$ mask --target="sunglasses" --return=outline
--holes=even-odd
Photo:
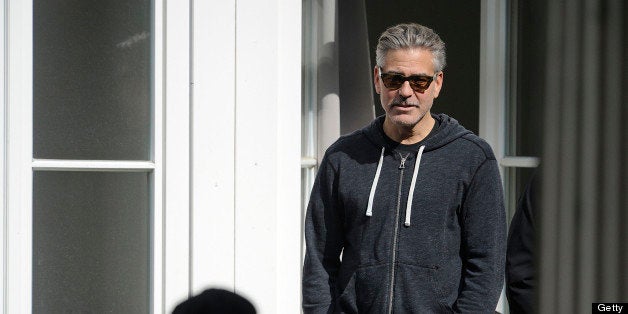
[[[394,73],[382,73],[382,70],[380,66],[379,71],[379,76],[383,83],[385,87],[391,90],[395,90],[401,88],[405,81],[409,82],[410,86],[414,91],[422,93],[429,88],[430,84],[435,78],[438,72],[432,76],[422,75],[418,75],[404,76],[400,74]]]

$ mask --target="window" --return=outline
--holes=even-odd
[[[506,135],[505,150],[505,157],[500,161],[505,171],[504,176],[507,206],[509,213],[509,219],[514,213],[518,197],[523,193],[524,189],[535,169],[540,163],[542,136],[542,121],[544,80],[540,79],[544,74],[544,36],[545,32],[543,15],[538,12],[545,12],[543,1],[524,1],[512,0],[509,2],[508,43],[507,57],[508,67],[507,101],[505,116],[506,126],[504,131]]]
[[[3,119],[6,123],[3,148],[7,151],[5,163],[4,215],[3,280],[3,303],[5,312],[21,312],[27,309],[37,313],[43,310],[72,308],[117,312],[162,312],[162,256],[161,113],[161,53],[153,49],[161,45],[161,6],[149,1],[7,1],[3,7],[8,9],[3,16],[7,26],[5,53],[5,85],[11,92],[5,99]]]
[[[150,307],[152,218],[154,209],[151,205],[153,163],[151,141],[152,133],[151,105],[152,5],[146,1],[51,1],[35,0],[33,4],[33,142],[33,269],[32,312],[59,311],[70,308],[87,311],[148,313]],[[97,166],[107,159],[107,170]]]

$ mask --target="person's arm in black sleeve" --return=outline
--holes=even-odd
[[[305,227],[306,252],[304,264],[302,281],[303,309],[304,314],[315,313],[332,313],[336,295],[336,280],[340,266],[340,254],[344,244],[342,210],[338,205],[337,173],[327,158],[324,158],[319,169],[311,194],[306,214]]]
[[[535,290],[536,286],[535,269],[535,244],[536,238],[535,231],[535,213],[538,202],[538,195],[539,173],[535,172],[530,180],[518,202],[516,212],[512,219],[508,238],[507,251],[506,274],[506,293],[509,304],[510,312],[514,314],[535,312]]]

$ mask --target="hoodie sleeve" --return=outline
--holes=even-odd
[[[506,242],[506,222],[502,186],[497,163],[493,157],[484,161],[476,171],[468,189],[461,211],[461,255],[463,264],[461,284],[458,298],[454,306],[455,312],[468,313],[494,313],[503,286]]]
[[[303,270],[302,284],[303,302],[303,310],[304,314],[313,313],[332,313],[336,295],[336,281],[340,263],[340,254],[343,247],[342,210],[338,204],[337,173],[333,168],[327,156],[323,160],[319,169],[311,194],[306,214],[305,227],[306,252]]]

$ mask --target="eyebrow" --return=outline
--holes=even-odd
[[[434,76],[424,73],[412,74],[408,76],[400,72],[394,71],[388,71],[386,72],[381,73],[384,74],[393,74],[400,75],[405,77],[420,76],[425,76],[429,77]]]

